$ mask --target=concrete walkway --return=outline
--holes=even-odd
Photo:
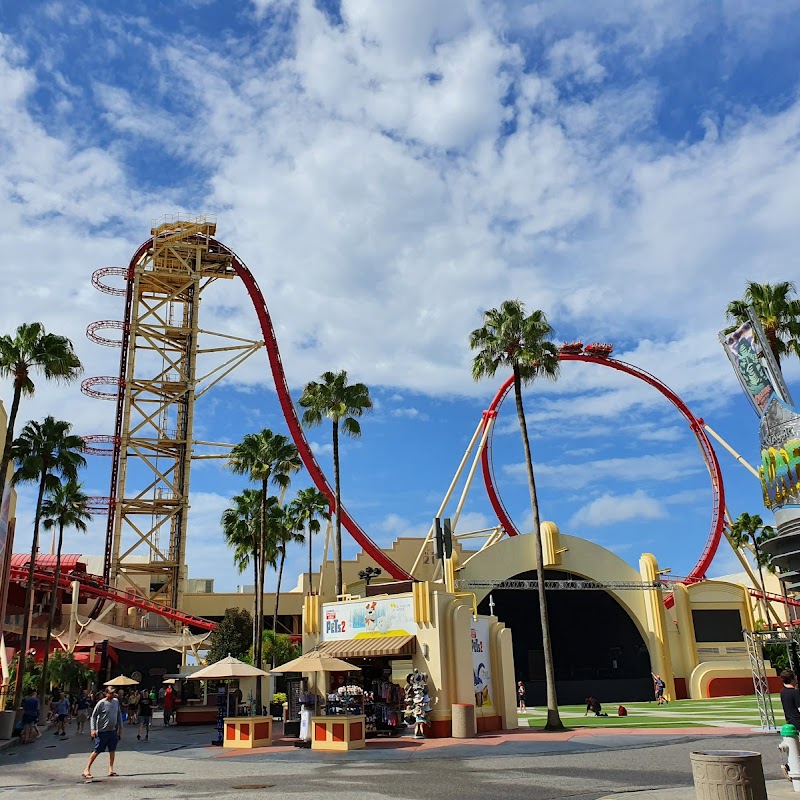
[[[599,800],[698,800],[694,787],[680,787],[655,790],[636,791],[607,795]],[[800,794],[794,792],[792,785],[788,780],[766,780],[767,793],[769,800],[795,800]]]

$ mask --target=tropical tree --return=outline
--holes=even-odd
[[[263,648],[265,660],[270,661],[274,668],[298,657],[301,655],[301,647],[297,645],[293,644],[289,636],[285,634],[280,634],[272,630],[266,629],[263,635]]]
[[[40,374],[48,381],[52,380],[69,382],[78,378],[82,371],[82,365],[74,351],[72,341],[65,337],[47,333],[40,322],[19,325],[13,338],[8,335],[0,336],[0,379],[11,378],[13,385],[12,403],[9,410],[5,442],[0,465],[0,502],[6,487],[8,467],[12,459],[11,449],[14,438],[15,425],[22,395],[31,396],[36,392],[32,374]]]
[[[12,455],[16,468],[12,480],[13,485],[38,481],[39,485],[35,510],[33,535],[28,574],[21,641],[23,648],[27,650],[30,630],[30,620],[33,602],[34,571],[39,542],[39,534],[45,491],[57,491],[59,479],[76,480],[78,472],[87,463],[81,453],[84,443],[82,438],[71,433],[72,427],[70,423],[48,416],[42,422],[32,421],[26,424],[21,433],[12,446]],[[24,670],[24,663],[18,673],[15,689],[14,706],[18,707],[22,697]]]
[[[320,381],[309,382],[305,387],[298,403],[305,410],[302,417],[304,427],[316,427],[325,417],[331,421],[332,433],[335,502],[334,507],[335,530],[334,545],[334,557],[336,594],[341,595],[343,590],[342,569],[341,509],[340,459],[339,454],[339,432],[355,438],[361,437],[361,429],[358,418],[373,407],[367,386],[362,383],[348,384],[348,377],[345,370],[336,373],[328,371],[322,374]]]
[[[54,587],[51,596],[43,659],[40,696],[44,697],[49,677],[48,672],[49,651],[58,597],[64,529],[68,527],[74,528],[83,533],[87,530],[87,521],[91,519],[91,514],[88,509],[90,499],[82,490],[82,485],[72,478],[60,483],[42,502],[41,513],[44,529],[58,531]]]
[[[270,516],[268,526],[270,531],[268,535],[277,557],[278,571],[276,586],[276,594],[272,630],[277,633],[277,626],[280,592],[288,545],[292,543],[304,544],[305,538],[302,531],[302,524],[292,513],[290,506],[283,507],[276,506]],[[277,666],[273,662],[271,667]]]
[[[729,303],[726,311],[728,318],[739,325],[749,320],[748,307],[752,307],[760,322],[775,360],[779,366],[783,356],[793,353],[800,358],[800,299],[792,297],[796,289],[793,283],[785,281],[776,284],[748,282],[743,298]]]
[[[320,519],[330,520],[330,503],[326,495],[314,487],[308,487],[298,491],[290,506],[291,514],[297,522],[299,528],[305,531],[305,538],[308,544],[308,581],[309,593],[313,595],[313,557],[312,548],[314,535],[319,533],[321,529]]]
[[[543,644],[548,711],[546,730],[563,730],[557,704],[552,647],[544,582],[545,575],[539,511],[533,464],[523,403],[522,386],[540,378],[555,380],[559,377],[560,367],[557,348],[551,340],[553,331],[543,311],[536,310],[526,317],[524,304],[518,300],[505,300],[499,308],[486,311],[483,316],[483,325],[469,335],[469,347],[477,353],[473,359],[472,374],[475,380],[494,376],[499,368],[512,369],[517,413],[522,439],[532,512],[537,576],[540,582],[538,595]]]
[[[230,655],[238,659],[246,658],[250,647],[250,633],[252,626],[252,620],[249,612],[245,609],[233,608],[227,608],[218,626],[209,639],[210,645],[206,660],[206,664],[212,664]]]
[[[300,470],[302,465],[297,448],[284,436],[265,429],[260,432],[246,435],[243,440],[232,448],[228,464],[235,474],[245,475],[252,481],[260,484],[261,497],[258,546],[259,584],[256,588],[257,596],[256,618],[257,626],[256,648],[254,654],[255,666],[262,667],[262,636],[264,628],[264,611],[263,592],[265,569],[270,555],[267,551],[267,537],[266,520],[270,483],[284,490],[289,486],[292,474]],[[257,707],[261,709],[261,682],[257,680],[256,699]]]
[[[231,498],[231,506],[224,511],[221,520],[222,531],[226,544],[234,550],[234,564],[241,575],[252,563],[254,578],[254,606],[252,618],[253,629],[252,634],[252,648],[256,651],[258,588],[260,584],[260,567],[259,558],[261,494],[258,489],[245,489],[242,493]]]
[[[761,544],[777,536],[777,531],[771,526],[765,526],[759,514],[751,515],[743,511],[731,524],[729,532],[729,537],[733,546],[739,549],[749,546],[753,548],[756,564],[758,569],[764,607],[768,622],[774,613],[767,598],[764,574],[764,567],[770,572],[774,572],[771,555],[761,549]],[[780,622],[775,615],[775,622],[780,626]]]

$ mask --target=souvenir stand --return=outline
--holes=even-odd
[[[217,735],[212,744],[229,748],[242,748],[249,749],[272,745],[272,718],[268,716],[225,716],[225,709],[230,708],[229,686],[224,696],[221,692],[217,699],[218,710]],[[269,673],[229,656],[189,676],[191,680],[206,680],[217,679],[230,681],[231,679],[253,677],[259,678]]]
[[[366,725],[363,702],[363,689],[350,681],[332,696],[327,694],[323,710],[324,714],[319,713],[320,675],[322,679],[321,686],[327,688],[327,674],[341,672],[347,673],[360,671],[359,667],[339,659],[328,656],[317,650],[313,650],[271,671],[273,675],[294,672],[312,674],[317,677],[317,692],[307,692],[299,698],[304,708],[301,714],[301,732],[306,734],[307,738],[301,737],[306,743],[310,742],[311,749],[335,751],[361,749],[365,747]]]

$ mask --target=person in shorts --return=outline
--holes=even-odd
[[[664,695],[666,684],[659,674],[653,674],[655,699],[656,699],[658,705],[662,705],[669,702]]]
[[[107,749],[109,754],[109,777],[115,777],[118,773],[114,771],[115,754],[118,743],[122,736],[123,720],[119,701],[116,699],[113,687],[106,687],[105,696],[95,706],[91,714],[90,731],[95,743],[94,747],[82,776],[85,780],[92,780],[91,768],[98,755]]]
[[[138,727],[137,740],[141,740],[142,732],[144,731],[144,740],[149,742],[149,735],[151,727],[153,710],[153,705],[151,701],[151,696],[146,692],[142,692],[139,700],[138,709]]]
[[[78,698],[75,705],[76,709],[76,718],[77,734],[83,734],[87,720],[88,720],[90,711],[92,707],[92,699],[88,689],[84,689]]]
[[[70,703],[64,691],[61,691],[56,706],[56,730],[54,731],[54,735],[59,735],[63,738],[66,738],[66,722],[70,709]]]
[[[518,707],[520,711],[526,711],[526,689],[523,681],[519,681],[517,687],[518,703]]]
[[[32,690],[29,697],[24,700],[22,708],[23,712],[22,720],[23,728],[20,737],[21,743],[31,743],[38,735],[37,723],[39,718],[40,708],[40,704],[36,690]]]

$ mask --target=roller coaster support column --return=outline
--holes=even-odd
[[[72,589],[71,605],[69,629],[68,650],[69,653],[73,653],[76,645],[77,622],[78,610],[80,595],[80,583],[74,580],[71,585]]]

